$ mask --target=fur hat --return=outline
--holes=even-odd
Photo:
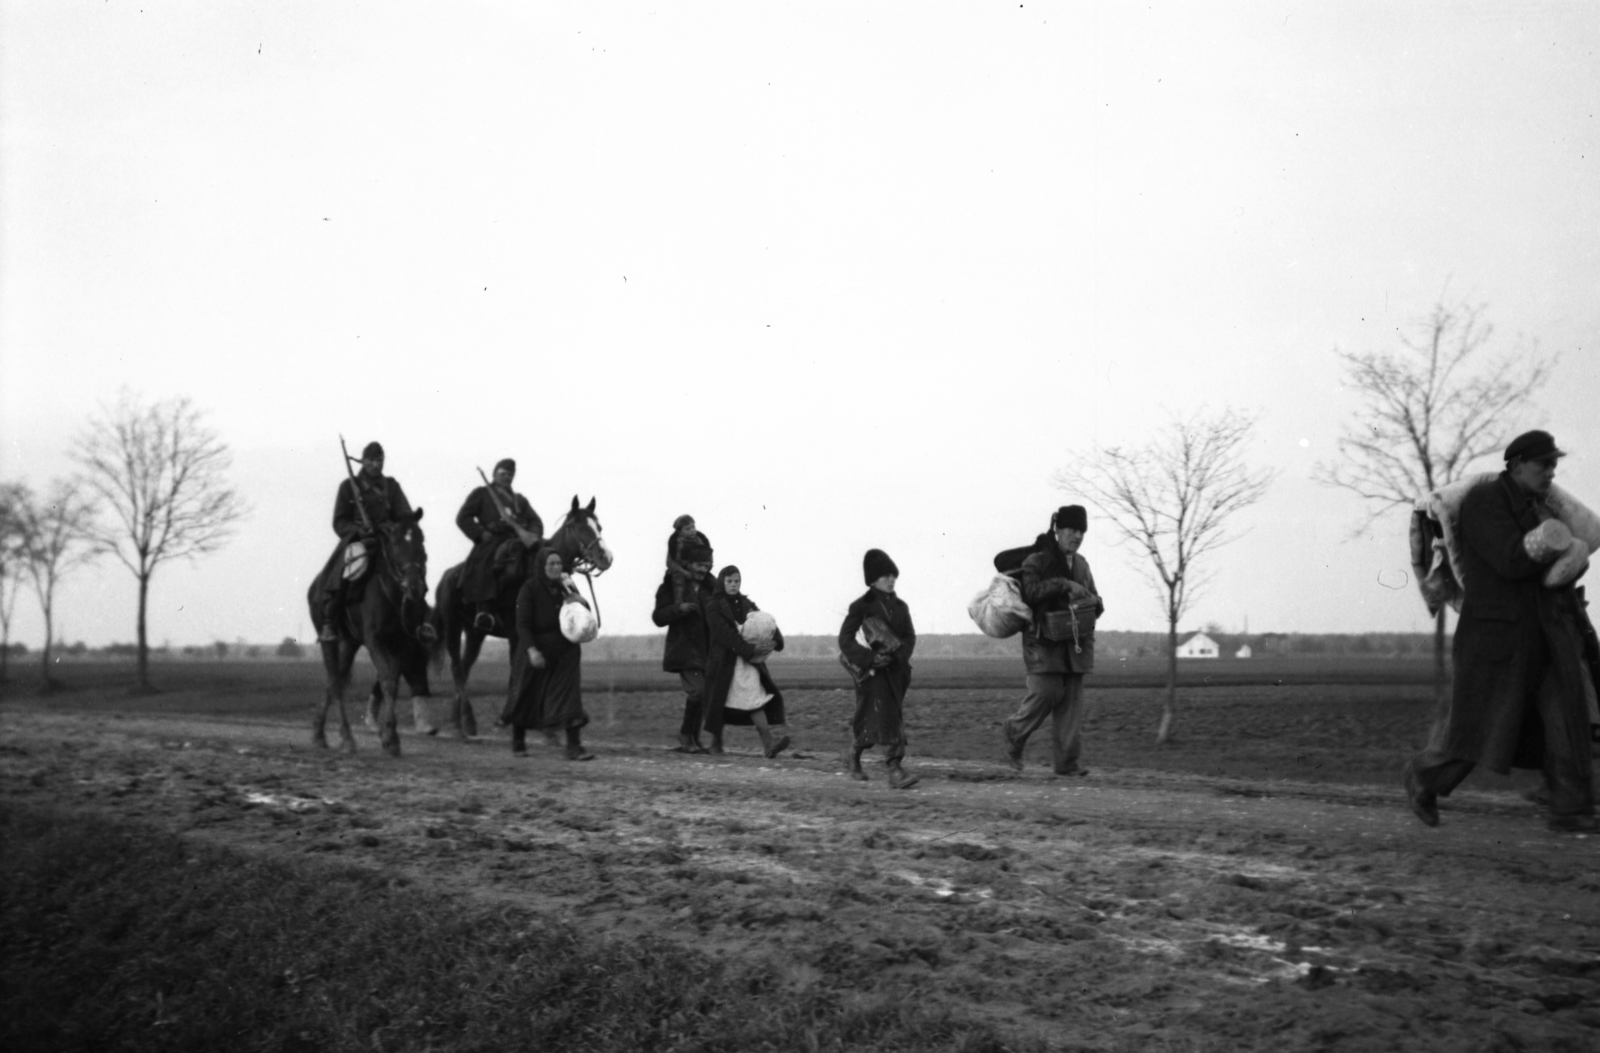
[[[1557,448],[1552,435],[1544,430],[1532,430],[1515,437],[1505,450],[1504,458],[1507,463],[1518,459],[1539,460],[1564,457],[1566,452]]]
[[[361,456],[363,460],[372,459],[383,459],[385,455],[384,450],[380,443],[376,441],[370,441],[363,449]]]
[[[1052,529],[1075,529],[1081,532],[1087,532],[1087,519],[1085,507],[1079,505],[1068,505],[1059,507],[1052,519]]]
[[[681,562],[687,564],[712,562],[713,554],[711,547],[698,537],[691,539],[686,539],[680,549],[678,555]]]
[[[493,472],[498,472],[502,469],[509,471],[514,475],[516,471],[516,463],[514,459],[510,458],[503,458],[494,465]]]
[[[868,550],[864,556],[863,567],[865,583],[869,585],[886,575],[892,575],[898,577],[899,571],[893,560],[882,550],[874,548]]]

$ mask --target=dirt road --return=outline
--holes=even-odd
[[[774,962],[793,983],[898,991],[1069,1049],[1600,1050],[1600,838],[1549,834],[1532,807],[1509,793],[1458,792],[1435,831],[1419,825],[1395,788],[1230,780],[1123,768],[1068,781],[972,761],[914,760],[923,782],[912,791],[890,792],[878,767],[867,785],[847,780],[837,757],[806,752],[774,763],[747,752],[709,759],[595,738],[596,761],[577,765],[544,746],[518,761],[496,737],[465,743],[406,734],[403,760],[384,759],[367,732],[355,757],[312,751],[298,723],[151,716],[103,718],[14,709],[0,714],[0,791],[8,799],[116,814],[246,850],[380,867],[408,886],[464,897],[506,897],[618,939],[647,931],[726,956]]]

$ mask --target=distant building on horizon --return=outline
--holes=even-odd
[[[1220,657],[1220,648],[1216,641],[1203,632],[1197,632],[1179,644],[1176,649],[1176,658],[1207,658],[1214,659]]]

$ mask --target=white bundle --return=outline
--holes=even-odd
[[[777,624],[774,617],[768,612],[757,610],[748,615],[741,629],[742,638],[747,642],[759,646],[773,643],[777,632]]]
[[[559,617],[560,628],[563,636],[571,642],[578,644],[590,642],[597,637],[599,625],[598,620],[587,604],[579,598],[573,597],[562,606]]]
[[[994,577],[988,587],[978,594],[968,606],[968,614],[984,634],[994,638],[1008,638],[1032,623],[1032,611],[1023,600],[1019,583],[1010,575],[1000,574]]]
[[[1496,473],[1479,473],[1440,488],[1418,499],[1412,525],[1413,564],[1418,573],[1418,582],[1431,611],[1444,601],[1459,610],[1463,580],[1459,521],[1462,502],[1474,486],[1497,479]],[[1553,549],[1561,553],[1542,579],[1547,587],[1558,587],[1574,580],[1587,564],[1589,554],[1600,549],[1600,518],[1569,492],[1554,484],[1543,500],[1569,532],[1574,542],[1564,548]],[[1442,542],[1427,537],[1422,525],[1423,517],[1438,522],[1443,534]],[[1443,559],[1437,554],[1442,548]]]

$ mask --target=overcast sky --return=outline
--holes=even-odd
[[[0,5],[0,478],[47,486],[88,417],[126,386],[149,398],[190,395],[235,452],[234,480],[254,510],[223,553],[158,571],[149,607],[153,643],[309,637],[304,590],[330,551],[341,432],[355,448],[376,437],[428,529],[431,581],[468,552],[453,513],[498,457],[518,459],[518,485],[552,527],[574,494],[593,498],[618,563],[598,584],[607,633],[645,632],[673,517],[688,511],[789,633],[833,632],[862,583],[863,550],[887,549],[921,632],[972,632],[965,603],[987,580],[994,551],[1031,540],[1066,495],[1050,479],[1097,444],[1142,443],[1169,413],[1230,405],[1263,413],[1249,458],[1281,473],[1183,623],[1262,631],[1426,630],[1430,621],[1409,579],[1405,514],[1393,512],[1360,537],[1361,504],[1309,478],[1358,408],[1333,352],[1383,349],[1442,297],[1485,304],[1498,354],[1522,345],[1561,359],[1533,417],[1572,452],[1557,481],[1600,508],[1600,53],[1600,11],[1591,3],[881,4],[239,4],[53,0]],[[135,583],[110,559],[59,589],[58,635],[95,644],[134,638]],[[1092,516],[1086,544],[1114,629],[1158,629],[1163,617],[1137,561]],[[24,595],[12,635],[37,647],[42,621]]]

